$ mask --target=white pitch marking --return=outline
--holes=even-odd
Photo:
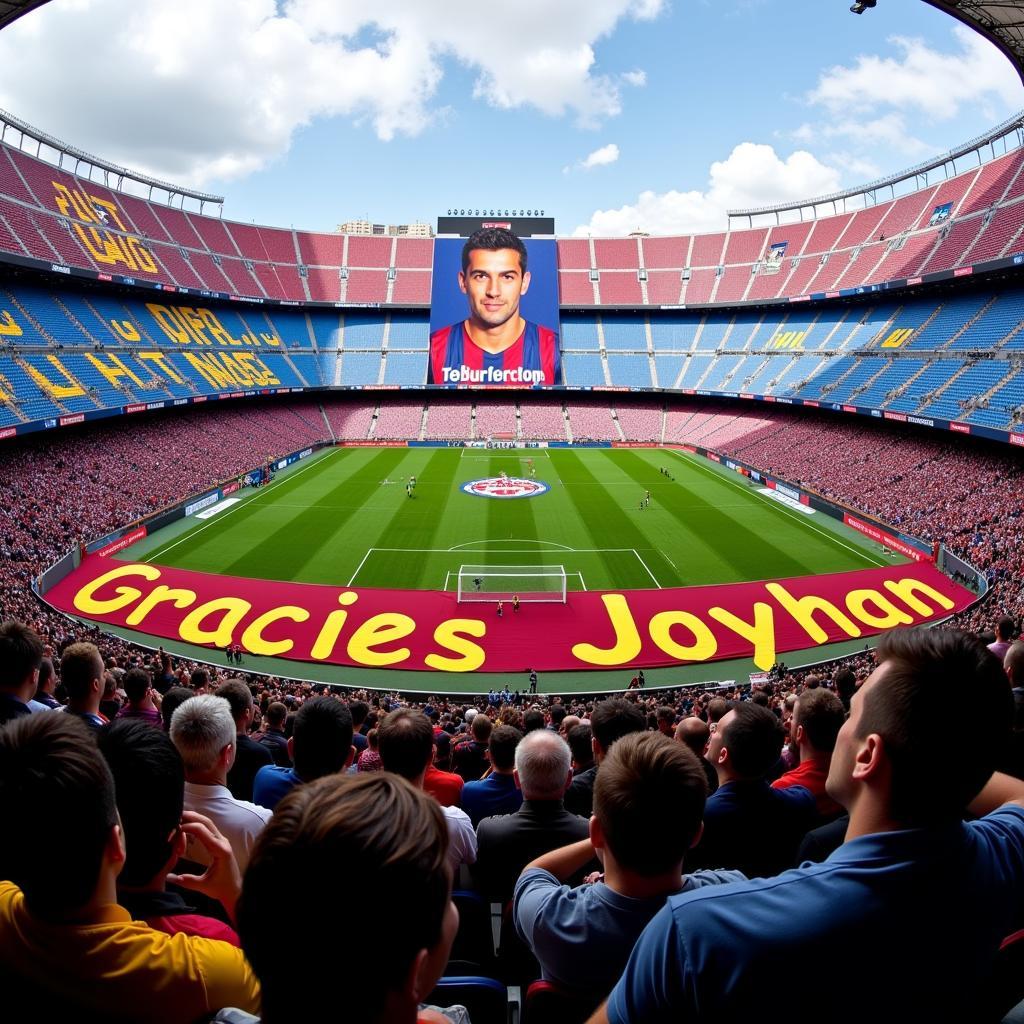
[[[379,550],[372,547],[367,550],[367,551],[362,560],[348,582],[347,586],[352,586],[354,580],[361,570],[366,561],[374,550]]]
[[[655,585],[658,589],[662,589],[660,584],[646,563],[635,549],[627,549],[632,551],[640,563],[650,576]]]

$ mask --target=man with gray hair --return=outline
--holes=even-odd
[[[563,798],[572,778],[570,748],[556,732],[540,728],[527,735],[516,747],[514,778],[523,795],[523,804],[514,814],[493,816],[482,820],[477,827],[478,851],[474,874],[485,899],[503,904],[511,900],[517,878],[526,864],[548,851],[587,838],[589,834],[589,821],[568,812],[564,807]]]
[[[227,787],[227,775],[234,762],[236,753],[236,725],[228,701],[221,696],[201,695],[187,700],[175,710],[171,720],[170,735],[184,762],[186,778],[184,808],[208,816],[229,842],[243,875],[256,840],[271,816],[271,811],[249,802],[236,799]],[[210,863],[205,848],[191,841],[186,856],[200,864]]]

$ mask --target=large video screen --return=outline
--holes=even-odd
[[[483,227],[466,238],[439,238],[435,240],[431,303],[430,346],[427,384],[450,387],[545,387],[562,384],[559,344],[559,320],[556,242],[552,239],[522,239],[504,227]]]

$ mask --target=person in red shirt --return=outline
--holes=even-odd
[[[432,764],[428,767],[424,780],[424,790],[436,799],[441,806],[460,806],[464,780],[457,774],[443,770],[437,766],[439,761],[446,763],[449,762],[450,736],[443,732],[434,736],[434,755]]]
[[[845,713],[841,700],[830,690],[820,688],[804,691],[798,698],[794,707],[790,731],[791,741],[799,750],[799,764],[771,784],[774,789],[784,789],[793,786],[803,786],[812,792],[815,797],[818,813],[824,818],[831,818],[842,812],[840,806],[827,795],[825,787],[836,739],[845,719]]]

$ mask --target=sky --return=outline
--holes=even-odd
[[[459,0],[54,0],[0,33],[0,107],[75,146],[165,180],[226,196],[225,218],[326,231],[351,218],[387,223],[430,222],[454,208],[544,209],[561,235],[624,235],[637,229],[657,234],[725,229],[726,210],[813,197],[901,170],[975,136],[1024,107],[1024,88],[1006,57],[980,37],[920,0],[878,0],[877,8],[855,17],[846,0],[526,0],[506,6]]]

